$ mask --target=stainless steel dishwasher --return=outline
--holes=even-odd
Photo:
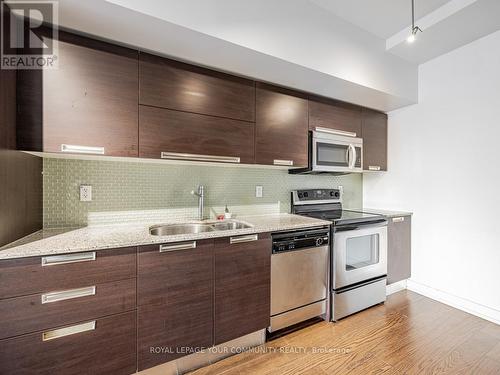
[[[299,231],[276,233],[272,235],[271,280],[271,325],[268,331],[273,332],[321,315],[323,318],[327,313],[329,258],[330,228],[326,227]]]

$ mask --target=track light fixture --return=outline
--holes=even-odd
[[[409,43],[413,43],[416,39],[417,33],[422,31],[419,27],[415,25],[415,21],[414,4],[414,0],[411,0],[412,19],[412,23],[411,32],[407,39],[408,44]]]

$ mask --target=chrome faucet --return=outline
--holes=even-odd
[[[192,191],[191,192],[192,195],[194,195],[198,196],[198,218],[200,221],[204,219],[204,199],[205,195],[204,186],[199,184],[198,188],[198,192]]]

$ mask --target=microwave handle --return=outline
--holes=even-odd
[[[355,167],[356,159],[357,158],[355,146],[351,144],[349,144],[349,151],[350,149],[349,156],[349,168],[352,169]]]

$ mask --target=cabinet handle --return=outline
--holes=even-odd
[[[370,166],[367,168],[371,171],[380,171],[381,169],[381,167],[379,166]]]
[[[57,302],[70,299],[83,297],[95,295],[96,291],[96,286],[88,287],[68,290],[48,293],[46,294],[42,294],[41,299],[41,303],[43,304]]]
[[[84,323],[68,327],[61,328],[49,331],[43,332],[42,335],[42,341],[48,341],[79,333],[82,333],[88,331],[95,330],[96,320]]]
[[[104,155],[105,151],[105,147],[96,147],[90,146],[74,145],[62,144],[61,147],[61,152],[75,153],[88,154],[97,154]]]
[[[161,158],[163,159],[184,160],[193,161],[216,162],[236,163],[240,163],[240,157],[219,156],[207,155],[193,154],[183,153],[161,152]]]
[[[404,222],[405,220],[405,218],[403,217],[396,217],[392,218],[393,223],[395,223]]]
[[[68,254],[62,255],[50,256],[42,257],[41,262],[41,266],[48,266],[64,264],[89,261],[94,261],[96,258],[96,252],[88,252],[86,253]]]
[[[338,135],[346,136],[355,138],[357,135],[357,133],[355,132],[344,131],[335,129],[320,127],[315,127],[315,131],[320,132]]]
[[[258,236],[256,233],[255,235],[251,235],[234,237],[230,237],[230,244],[234,244],[248,242],[256,241],[258,240]]]
[[[292,160],[286,160],[274,159],[273,162],[274,165],[292,166],[294,165],[294,161]]]
[[[181,250],[195,249],[197,245],[196,241],[192,241],[192,242],[181,243],[170,245],[160,245],[159,250],[160,254],[162,252],[176,251]]]

